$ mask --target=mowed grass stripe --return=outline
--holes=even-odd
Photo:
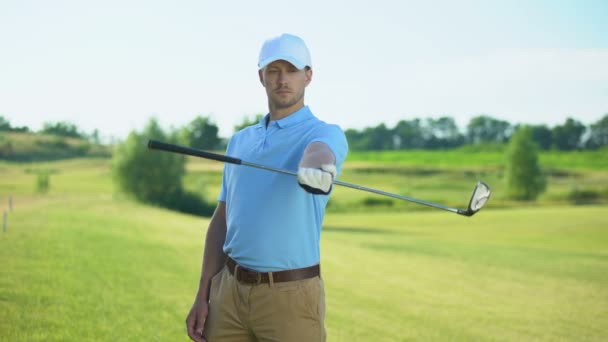
[[[538,340],[542,341],[603,340],[608,324],[608,263],[606,259],[608,218],[603,207],[558,207],[511,210],[484,210],[472,219],[442,212],[328,214],[322,238],[322,266],[327,292],[327,325],[330,341],[486,340],[499,341]],[[0,273],[1,339],[12,341],[186,341],[183,321],[195,293],[207,220],[140,205],[113,196],[51,195],[45,200],[14,211],[9,217],[10,231],[0,238]]]
[[[602,207],[568,208],[486,211],[471,219],[420,213],[403,215],[361,214],[328,217],[324,240],[324,267],[330,300],[342,297],[345,309],[334,313],[336,321],[353,330],[352,320],[357,320],[358,335],[374,339],[378,321],[384,322],[383,327],[394,332],[385,340],[601,340],[606,334],[608,299],[607,283],[608,265],[606,261],[608,220]],[[350,302],[368,304],[347,310]],[[365,320],[367,306],[375,308],[367,312],[372,318]],[[376,234],[372,227],[380,223],[382,227]],[[343,332],[342,326],[329,326]]]
[[[437,168],[462,169],[475,168],[492,168],[504,165],[506,144],[495,151],[483,149],[484,144],[464,146],[462,148],[443,150],[409,150],[359,151],[349,151],[348,161],[358,163],[366,162],[379,165],[392,166],[398,165],[421,166]],[[554,169],[561,169],[592,170],[605,171],[608,167],[608,159],[605,158],[607,148],[596,150],[566,151],[540,151],[539,156],[540,162],[543,167]]]
[[[57,201],[54,206],[13,212],[10,217],[11,229],[2,239],[1,255],[7,267],[3,268],[3,279],[7,279],[0,288],[0,297],[6,310],[6,318],[0,322],[0,330],[11,341],[51,340],[56,341],[135,341],[146,340],[171,341],[183,335],[183,319],[193,295],[198,275],[192,269],[200,267],[200,260],[204,220],[125,202],[68,199]]]

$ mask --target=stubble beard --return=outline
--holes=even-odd
[[[275,110],[286,109],[291,107],[295,105],[302,100],[304,94],[302,91],[301,93],[293,94],[293,96],[292,97],[282,98],[279,96],[270,96],[269,99],[270,108]]]

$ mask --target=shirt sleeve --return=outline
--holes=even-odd
[[[317,129],[312,139],[309,143],[316,142],[321,142],[327,145],[333,153],[336,159],[336,167],[339,173],[340,173],[342,165],[345,160],[348,153],[348,143],[345,135],[342,129],[338,125],[328,124],[324,124],[321,128]]]

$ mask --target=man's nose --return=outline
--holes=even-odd
[[[287,82],[287,74],[284,72],[279,72],[278,82],[281,84],[286,84]]]

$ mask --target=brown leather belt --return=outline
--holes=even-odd
[[[316,265],[304,268],[294,269],[274,272],[259,272],[245,268],[239,265],[231,258],[227,257],[226,264],[230,273],[234,276],[236,266],[238,265],[237,273],[235,277],[239,282],[251,284],[269,283],[270,279],[269,274],[271,273],[272,275],[273,282],[284,282],[300,280],[315,277],[320,275],[320,266]]]

